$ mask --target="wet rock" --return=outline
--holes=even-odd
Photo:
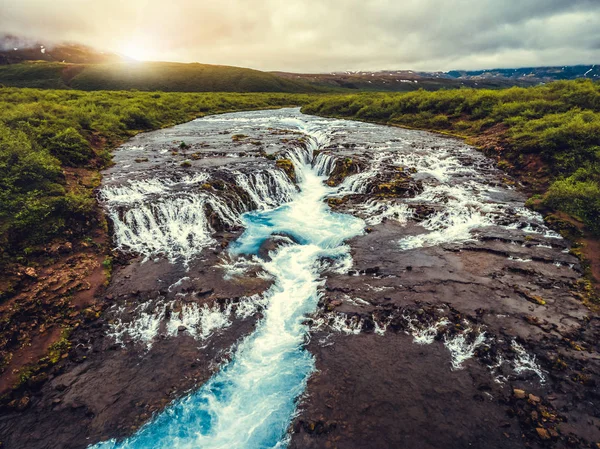
[[[370,275],[375,275],[379,273],[380,269],[381,268],[377,266],[375,267],[370,267],[365,269],[365,274]]]
[[[545,428],[536,428],[536,431],[541,440],[550,440],[551,438],[550,434],[549,433]]]
[[[15,410],[19,411],[23,411],[29,407],[31,400],[29,396],[25,396],[16,402]]]
[[[199,297],[204,297],[209,295],[213,293],[215,289],[211,288],[201,288],[197,291],[196,292],[196,296]]]
[[[345,178],[351,175],[358,173],[364,169],[368,165],[363,161],[355,158],[351,158],[347,157],[347,158],[337,160],[333,169],[327,181],[327,184],[332,187],[338,186],[343,182]]]
[[[518,389],[514,389],[513,392],[514,397],[518,399],[523,399],[526,397],[526,393],[524,390]]]
[[[290,236],[282,234],[275,234],[263,242],[258,251],[258,256],[262,259],[266,261],[270,261],[271,259],[269,254],[274,252],[282,246],[291,244],[296,242],[294,238]]]
[[[284,171],[289,178],[294,182],[296,182],[297,181],[295,169],[293,164],[291,160],[287,159],[278,159],[276,162],[276,166]]]

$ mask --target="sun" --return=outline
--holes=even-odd
[[[133,41],[129,42],[122,47],[121,53],[126,56],[133,59],[141,61],[149,59],[149,52],[150,48],[149,45],[143,42]]]

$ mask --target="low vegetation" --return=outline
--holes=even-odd
[[[56,236],[85,234],[93,225],[95,202],[93,190],[99,183],[98,170],[110,163],[110,150],[123,141],[139,132],[174,125],[203,115],[230,111],[260,109],[305,104],[314,98],[307,95],[275,94],[245,94],[209,93],[205,94],[118,92],[93,92],[0,88],[0,262],[7,262],[16,259],[25,263],[28,255],[34,253],[36,247],[46,244]]]
[[[421,91],[403,94],[382,93],[332,96],[325,97],[303,107],[304,112],[318,115],[347,118],[438,131],[466,137],[497,158],[501,167],[519,174],[532,185],[533,193],[541,194],[534,203],[547,210],[561,211],[583,222],[589,231],[600,237],[600,83],[584,80],[558,82],[532,88],[514,88],[503,90],[478,90],[468,89],[432,92]]]

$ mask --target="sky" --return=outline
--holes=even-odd
[[[233,65],[259,69],[314,73],[349,70],[380,70],[384,69],[439,70],[585,64],[600,63],[600,0],[163,0],[0,0],[0,32],[41,39],[44,43],[67,41],[83,43],[103,50],[117,52],[142,60],[193,62]]]

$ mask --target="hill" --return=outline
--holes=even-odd
[[[299,81],[282,78],[270,73],[244,68],[193,63],[189,64],[162,62],[122,62],[106,64],[73,64],[38,61],[31,61],[17,64],[0,65],[0,84],[9,87],[27,87],[82,90],[86,91],[105,90],[127,90],[179,92],[318,92],[326,89]]]
[[[27,61],[37,61],[77,63],[85,63],[92,64],[118,62],[124,61],[128,59],[114,53],[110,53],[99,51],[91,47],[74,43],[53,44],[19,37],[11,35],[4,35],[0,37],[0,65],[21,63]]]
[[[282,72],[272,72],[286,79],[305,82],[316,86],[332,88],[371,91],[408,92],[423,89],[429,91],[467,87],[472,88],[489,88],[493,89],[517,86],[522,87],[527,87],[554,81],[584,78],[596,80],[600,79],[600,66],[592,65],[579,65],[575,66],[539,67],[482,70],[472,71],[456,70],[445,72],[423,72],[408,70],[363,71],[350,71],[319,74],[301,74]]]

